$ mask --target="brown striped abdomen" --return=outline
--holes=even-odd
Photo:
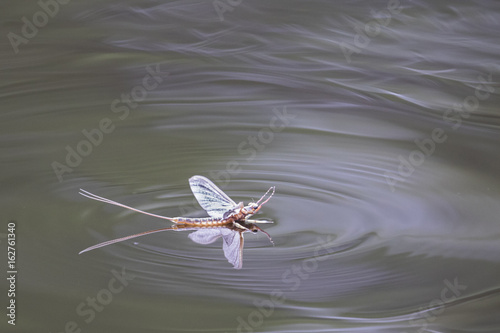
[[[205,228],[222,227],[227,226],[233,222],[231,221],[221,219],[211,218],[196,218],[176,217],[171,220],[176,223],[174,227],[179,229],[190,228]]]

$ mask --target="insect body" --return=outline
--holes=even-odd
[[[187,236],[193,241],[202,244],[209,244],[214,242],[222,236],[224,253],[229,262],[237,269],[242,268],[243,233],[249,231],[256,233],[261,230],[272,241],[269,234],[255,224],[260,223],[272,223],[271,221],[257,220],[250,220],[249,217],[258,212],[264,204],[268,202],[274,193],[276,187],[272,187],[255,203],[249,203],[246,207],[241,201],[238,205],[231,199],[210,180],[202,176],[194,176],[189,179],[190,187],[197,200],[210,216],[205,218],[169,217],[154,214],[130,207],[125,205],[96,195],[84,190],[80,190],[80,194],[91,199],[111,204],[144,214],[168,220],[175,224],[171,227],[148,231],[108,241],[90,247],[80,252],[81,253],[119,242],[149,234],[170,230],[197,230]],[[272,193],[264,200],[271,189]]]

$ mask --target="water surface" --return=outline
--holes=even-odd
[[[498,332],[499,284],[500,197],[498,24],[500,9],[496,1],[335,1],[312,1],[170,2],[110,0],[62,3],[45,22],[38,2],[11,3],[2,10],[2,162],[2,247],[9,221],[16,221],[17,261],[16,326],[2,319],[2,330],[16,332],[317,332]],[[99,242],[169,225],[166,221],[123,210],[78,196],[80,188],[140,209],[169,216],[206,216],[190,192],[187,179],[196,173],[210,178],[237,202],[259,198],[272,185],[277,191],[258,216],[275,222],[264,226],[276,242],[273,247],[263,234],[246,235],[243,269],[235,271],[224,257],[221,242],[205,246],[191,242],[183,232],[159,233],[79,255],[80,250]],[[40,26],[26,38],[23,18]],[[26,39],[15,47],[9,38],[9,32]]]

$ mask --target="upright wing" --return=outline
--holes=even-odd
[[[231,199],[211,181],[205,177],[196,175],[190,178],[189,181],[192,192],[203,209],[213,218],[223,218],[225,212],[233,209],[237,204]]]
[[[223,248],[225,256],[228,260],[233,265],[235,269],[242,269],[242,253],[244,241],[242,232],[240,232],[228,229],[221,229],[223,240]]]

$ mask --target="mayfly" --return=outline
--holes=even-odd
[[[91,199],[122,207],[133,211],[168,220],[174,223],[171,227],[152,230],[104,242],[82,250],[79,254],[105,246],[145,235],[168,230],[197,230],[187,236],[198,244],[209,244],[214,242],[222,236],[224,255],[236,270],[242,268],[242,253],[244,242],[243,233],[249,231],[255,233],[262,231],[269,239],[273,243],[269,234],[255,224],[260,223],[272,223],[272,221],[264,220],[250,220],[249,218],[260,210],[263,205],[268,202],[275,192],[275,186],[271,187],[257,202],[244,206],[243,201],[237,204],[231,199],[210,180],[202,176],[194,176],[189,179],[190,187],[195,197],[201,206],[210,216],[205,218],[167,217],[143,211],[96,195],[82,189],[81,188],[79,194]]]

